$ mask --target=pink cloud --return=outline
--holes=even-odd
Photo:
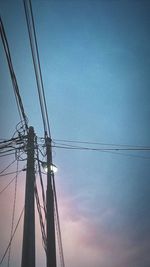
[[[111,207],[106,209],[100,214],[96,217],[92,217],[86,216],[80,212],[78,214],[78,208],[76,205],[76,198],[66,198],[61,201],[60,210],[62,234],[64,246],[64,251],[67,265],[82,267],[98,267],[102,265],[104,267],[120,267],[133,266],[136,261],[136,266],[142,266],[138,264],[142,258],[148,261],[150,261],[148,250],[150,247],[149,243],[145,240],[141,243],[135,243],[132,237],[131,229],[126,228],[126,229],[118,227],[113,228],[114,218],[123,219],[120,217],[119,211]]]

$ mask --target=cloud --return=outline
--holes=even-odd
[[[89,212],[87,208],[84,208],[86,201],[83,203],[79,201],[81,196],[77,195],[73,197],[63,199],[60,209],[62,234],[64,246],[65,259],[68,266],[97,267],[101,266],[106,267],[132,267],[134,266],[139,267],[143,266],[148,267],[150,263],[149,248],[150,250],[149,238],[149,234],[142,239],[140,236],[141,235],[139,225],[134,227],[127,216],[119,208],[115,208],[112,206],[105,208],[96,216]]]

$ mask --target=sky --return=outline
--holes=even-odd
[[[150,147],[150,128],[149,124],[150,112],[150,81],[149,77],[150,63],[150,0],[32,0],[32,4],[35,22],[43,78],[51,131],[53,139],[60,139],[122,145],[142,146]],[[66,267],[150,267],[150,261],[150,183],[149,179],[150,167],[150,157],[149,152],[133,151],[123,152],[115,151],[115,153],[89,150],[69,150],[53,148],[53,161],[58,167],[58,172],[55,177],[60,217],[65,261]],[[10,47],[12,59],[24,106],[30,125],[34,126],[35,132],[39,137],[43,137],[43,128],[27,30],[23,4],[22,0],[0,0],[0,12],[4,25]],[[11,138],[19,121],[19,117],[2,43],[0,41],[0,139]],[[13,183],[0,197],[0,211],[1,215],[0,224],[0,257],[2,256],[9,240],[11,224],[10,222],[14,189]],[[22,223],[12,244],[11,267],[19,267],[21,255]],[[25,181],[25,172],[18,179],[16,219],[23,206]],[[39,227],[37,222],[36,238],[37,246],[37,266],[45,266],[45,260],[40,241]],[[12,176],[0,177],[0,190],[8,183]],[[11,158],[7,159],[1,159],[1,170],[11,162]],[[105,147],[102,145],[95,145],[91,147]],[[2,266],[7,266],[7,259]]]

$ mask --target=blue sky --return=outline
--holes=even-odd
[[[78,1],[38,0],[32,0],[33,7],[46,97],[52,135],[54,139],[78,140],[114,144],[122,144],[150,146],[150,129],[149,125],[150,109],[150,81],[149,77],[150,61],[150,1],[136,0],[109,0],[95,1],[82,0]],[[56,179],[66,266],[93,267],[149,267],[150,263],[149,251],[150,247],[150,214],[149,210],[150,192],[149,174],[150,170],[149,158],[149,152],[129,152],[125,155],[92,151],[69,151],[54,148],[53,157],[59,169]],[[34,126],[38,136],[43,136],[43,129],[31,56],[22,0],[0,0],[0,11],[5,27],[10,47],[13,62],[25,109],[29,120],[29,124]],[[13,134],[15,126],[19,121],[16,105],[2,44],[0,43],[0,110],[1,131],[0,138],[9,138]],[[1,201],[7,206],[3,205],[2,210],[7,218],[9,218],[4,210],[11,209],[9,200],[5,202],[6,194]],[[37,267],[44,263],[43,254],[38,253]],[[7,245],[3,223],[1,227],[3,234],[3,244]],[[19,257],[15,256],[12,260],[15,266],[19,266]],[[22,200],[23,185],[21,180],[19,191],[19,196]],[[4,178],[0,182],[5,185]],[[9,230],[9,224],[4,228]]]

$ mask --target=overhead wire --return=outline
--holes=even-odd
[[[10,145],[15,141],[19,139],[17,138],[11,138],[13,139],[5,140],[0,142],[0,149],[3,149],[4,146],[4,148]]]
[[[0,175],[6,171],[9,167],[15,163],[17,159],[15,157],[15,160],[14,160],[6,167],[1,171],[0,170]]]
[[[11,155],[15,155],[15,152],[11,152],[13,153],[7,153],[0,155],[0,157],[10,156]],[[1,153],[0,152],[0,154],[1,154]]]
[[[13,135],[11,139],[1,139],[0,146],[0,157],[6,156],[9,155],[15,154],[17,150],[19,150],[23,149],[26,143],[26,137],[28,136],[24,135],[24,131],[21,132],[22,126],[18,129],[18,125],[21,123],[19,122],[16,127],[16,130]],[[17,134],[19,135],[17,137],[13,137]],[[22,148],[21,146],[22,144]]]
[[[52,175],[53,190],[54,196],[55,209],[56,221],[56,226],[57,232],[58,242],[60,257],[61,266],[64,267],[65,267],[64,253],[63,250],[62,238],[61,233],[60,222],[59,215],[58,206],[57,197],[55,183],[54,175]]]
[[[40,202],[38,192],[36,182],[35,184],[34,191],[37,207],[37,212],[38,210],[40,224],[42,237],[43,245],[45,252],[46,252],[47,247],[47,243],[46,239],[47,241],[45,227],[42,214]]]
[[[37,137],[36,136],[35,141],[36,157],[39,177],[40,178],[40,182],[42,195],[42,200],[43,202],[41,206],[39,195],[38,192],[37,184],[35,183],[34,191],[37,207],[37,212],[38,210],[40,224],[42,237],[42,241],[45,252],[47,251],[47,240],[46,236],[45,223],[44,223],[46,219],[47,214],[46,207],[46,199],[45,195],[43,182],[41,169],[39,155],[39,150],[37,141]],[[43,214],[41,208],[43,208],[44,212],[44,220],[43,218]]]
[[[16,173],[16,174],[9,182],[0,192],[1,195],[9,186],[9,184],[10,186],[12,182],[16,179],[16,175],[17,175],[21,172],[23,171],[21,170]]]
[[[11,240],[10,245],[8,251],[8,258],[7,267],[9,267],[10,263],[11,249],[12,240],[11,239],[13,232],[14,226],[15,213],[16,209],[16,204],[17,190],[18,174],[19,161],[17,161],[17,165],[16,172],[15,181],[14,196],[13,205],[12,216],[11,227],[10,240]]]
[[[107,148],[109,147],[99,148],[91,147],[75,146],[67,146],[63,144],[59,144],[61,145],[53,145],[53,147],[57,148],[68,149],[74,150],[72,149],[79,150],[89,150],[93,151],[91,150],[96,151],[150,151],[150,147],[136,148],[135,147],[131,148],[109,148],[111,147]]]
[[[44,128],[45,136],[49,135],[49,137],[51,136],[50,129],[48,114],[45,95],[44,89],[44,85],[42,75],[40,60],[39,55],[38,45],[37,41],[36,32],[35,26],[33,13],[31,1],[29,0],[23,0],[24,4],[25,13],[28,31],[31,49],[32,57],[35,73],[37,86],[39,99],[40,104],[41,112],[43,123]]]
[[[137,145],[125,144],[108,143],[99,142],[87,141],[76,140],[58,139],[53,139],[54,143],[56,142],[56,143],[60,142],[71,143],[84,144],[95,145],[108,146],[123,147],[140,148],[144,148],[148,146]]]
[[[1,171],[0,172],[0,176],[3,176],[10,174],[13,174],[13,172],[11,173],[5,173],[7,174],[3,173],[8,169],[9,169],[9,167],[13,165],[17,160],[21,160],[20,157],[20,156],[24,154],[24,152],[22,152],[21,155],[16,155],[16,158],[10,163]],[[2,175],[2,174],[3,174],[4,175]]]
[[[21,132],[22,126],[18,128],[18,125],[20,125],[20,122],[19,122],[16,127],[16,130],[13,135],[11,139],[1,139],[0,144],[0,157],[4,157],[12,155],[17,155],[18,151],[20,151],[25,148],[26,144],[26,135],[24,135],[24,131]],[[15,135],[18,134],[18,135],[16,138]]]
[[[12,61],[9,47],[5,31],[3,23],[1,17],[0,18],[0,32],[3,45],[6,56],[7,61],[10,73],[13,86],[15,96],[18,109],[21,121],[24,121],[26,131],[28,130],[28,126],[27,117],[25,113],[23,103],[21,98],[17,81],[16,76],[14,70]]]
[[[143,146],[135,147],[115,147],[101,147],[103,148],[97,147],[86,147],[74,145],[70,145],[66,144],[58,143],[55,142],[53,146],[52,144],[52,147],[60,149],[71,150],[88,151],[97,151],[112,154],[125,156],[130,157],[146,159],[150,159],[150,157],[148,156],[140,155],[138,154],[126,153],[127,151],[132,152],[148,152],[150,151],[150,147],[141,147]],[[120,152],[118,151],[122,151],[122,153]]]
[[[4,155],[8,153],[9,154],[8,152],[11,152],[11,153],[16,154],[17,151],[24,149],[26,147],[22,146],[22,147],[11,147],[11,149],[6,149],[10,147],[6,147],[4,151],[0,151],[0,155]],[[12,152],[13,151],[13,152]]]
[[[27,25],[28,25],[29,32],[32,26],[33,33],[32,31],[30,37],[30,41],[32,48],[32,54],[34,65],[35,70],[38,89],[40,103],[42,116],[44,127],[45,137],[47,137],[47,135],[51,136],[50,132],[50,128],[47,109],[45,95],[41,69],[39,57],[38,47],[36,38],[36,34],[33,15],[31,3],[31,1],[28,1],[29,5],[25,11],[26,15],[26,19],[28,19]],[[24,120],[26,131],[28,128],[27,122],[26,118],[27,118],[24,112],[24,111],[19,91],[15,74],[13,68],[8,44],[4,30],[3,25],[1,20],[1,31],[3,43],[4,47],[11,76],[13,84],[16,100],[21,121]],[[43,239],[45,243],[45,247],[46,245],[46,239],[42,218],[41,207],[40,205],[38,193],[36,185],[35,186],[35,192],[38,209],[39,214],[40,216],[40,220],[42,232]],[[13,233],[14,216],[13,215],[12,224],[11,239],[5,252],[0,263],[2,263],[8,250],[10,251],[11,242],[15,233],[16,227]],[[3,190],[3,192],[13,181],[11,180],[9,184]],[[3,173],[12,163],[4,169],[1,173]],[[9,255],[8,257],[8,267],[9,265],[9,261],[10,257]],[[29,18],[27,12],[30,11],[30,13]],[[11,152],[9,148],[6,153]],[[26,5],[27,1],[24,1],[24,5]],[[33,41],[35,42],[33,46]],[[10,143],[8,146],[10,147]],[[9,253],[10,256],[10,252]]]
[[[121,153],[122,152],[108,151],[101,151],[99,152],[110,154],[123,156],[131,158],[148,159],[146,160],[150,159],[150,155],[149,157],[147,156],[136,154],[131,153],[133,154],[129,153],[131,154],[127,153],[126,154],[126,150],[123,154],[123,152]]]
[[[39,155],[38,146],[36,142],[37,150],[37,157],[38,169],[40,180],[42,195],[43,204],[45,215],[45,217],[47,212],[46,211],[46,199],[44,189],[43,181],[42,177],[42,173],[40,163]],[[37,140],[36,141],[37,143]]]
[[[8,140],[4,139],[5,140],[2,139],[1,138],[0,145],[5,145],[3,144],[7,143],[5,144],[19,141],[21,141],[20,135],[19,137],[17,136],[18,137],[13,137],[10,139],[6,139]]]
[[[0,151],[0,156],[2,157],[8,155],[13,155],[11,154],[17,155],[18,152],[24,150],[25,148],[24,144],[23,146],[20,146],[16,147],[18,146],[14,147],[6,147],[4,151],[4,147],[2,151]],[[9,149],[10,148],[12,149]],[[25,151],[24,152],[25,154]]]
[[[24,208],[23,208],[20,214],[19,218],[15,227],[12,235],[9,242],[7,247],[0,261],[0,266],[2,264],[5,258],[10,246],[13,239],[17,230],[22,217],[24,210]]]
[[[7,154],[7,153],[9,154],[8,152],[11,152],[10,154],[15,154],[16,149],[14,148],[3,151],[0,151],[1,158],[2,156],[5,156],[5,154]],[[13,151],[13,152],[12,152]]]
[[[31,3],[31,1],[29,0],[29,5],[27,6],[26,2],[28,1],[24,0],[25,11],[26,15],[28,30],[30,38],[30,42],[31,46],[33,60],[35,71],[36,77],[39,96],[40,105],[41,109],[42,117],[44,128],[45,133],[48,133],[50,137],[51,136],[50,132],[50,128],[47,109],[43,82],[41,68],[40,64],[38,48],[36,36],[36,32],[34,22],[33,13]],[[57,145],[57,144],[52,147],[66,149],[71,149],[71,150],[75,149],[82,150],[99,151],[106,152],[111,151],[109,152],[113,153],[113,151],[119,152],[117,151],[150,151],[150,148],[145,147],[129,147],[129,146],[125,148],[94,148],[88,147],[70,146],[66,144],[61,144]],[[58,208],[57,203],[57,199],[55,187],[55,181],[53,181],[56,211],[57,218],[58,228],[61,250],[62,256],[62,244],[60,227],[59,218]],[[18,107],[21,116],[19,117],[23,118],[26,124],[26,130],[27,128],[26,116],[24,117],[25,114],[20,103],[20,97],[18,102],[16,99]],[[92,144],[92,145],[101,144],[99,143],[79,142],[75,142],[77,143]],[[105,145],[118,146],[120,145],[110,144],[102,144],[101,145]],[[64,260],[63,255],[61,261],[64,267]],[[35,190],[36,192],[37,197],[38,195],[37,188]],[[12,73],[12,77],[14,80],[14,73]],[[61,141],[65,142],[65,140],[55,140],[57,141]],[[6,169],[10,167],[9,166],[7,168],[2,171],[2,174]],[[76,141],[66,141],[68,142],[72,142],[76,143],[74,142]],[[18,97],[18,94],[17,93],[14,95]],[[16,85],[16,81],[12,82]],[[30,15],[29,16],[28,11],[30,11]],[[39,166],[39,171],[41,174],[40,168]],[[10,67],[11,71],[13,70]],[[9,61],[10,65],[11,61]],[[8,51],[7,54],[9,54]],[[127,145],[122,145],[125,146]],[[3,174],[6,175],[8,174]],[[41,178],[40,179],[42,182]],[[44,198],[43,201],[44,203]],[[40,204],[39,202],[38,205]]]

